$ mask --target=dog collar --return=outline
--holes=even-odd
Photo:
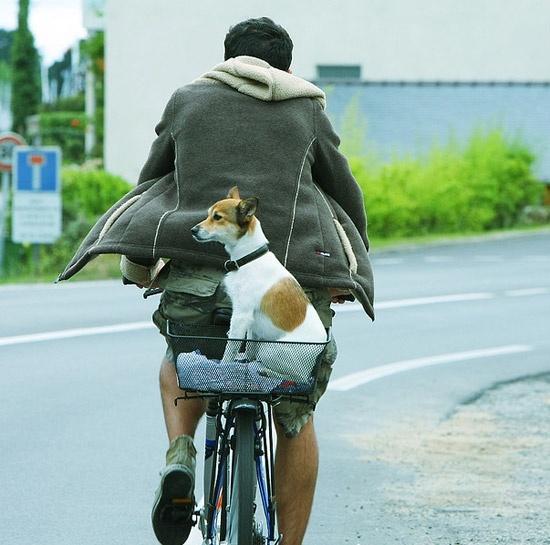
[[[224,264],[224,268],[227,272],[236,271],[242,266],[249,263],[254,260],[260,257],[269,251],[268,245],[266,243],[251,253],[237,260],[227,260]]]

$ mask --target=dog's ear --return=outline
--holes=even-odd
[[[240,196],[239,194],[238,187],[236,186],[234,186],[230,191],[227,198],[231,199],[235,199],[240,200]]]
[[[239,224],[249,223],[256,212],[259,201],[258,197],[251,197],[244,200],[241,200],[237,208],[238,214],[238,220]]]

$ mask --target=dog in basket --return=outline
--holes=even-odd
[[[191,229],[192,236],[199,242],[218,242],[223,244],[230,258],[225,264],[226,274],[224,278],[225,289],[231,299],[233,308],[228,335],[229,339],[243,339],[308,343],[321,343],[300,346],[300,351],[296,351],[296,345],[248,343],[257,347],[254,354],[247,349],[247,357],[261,362],[265,367],[267,373],[297,380],[307,380],[318,356],[327,340],[327,333],[315,309],[294,277],[268,248],[268,241],[255,214],[259,203],[257,196],[241,199],[237,187],[233,187],[226,199],[218,201],[209,208],[207,218]],[[228,342],[222,359],[224,363],[235,361],[240,343]]]

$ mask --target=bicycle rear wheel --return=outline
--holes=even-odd
[[[254,520],[256,489],[255,452],[255,441],[254,426],[255,414],[251,411],[240,411],[236,413],[235,426],[235,438],[233,458],[233,469],[231,479],[231,492],[229,500],[228,541],[229,545],[252,545],[254,540]]]

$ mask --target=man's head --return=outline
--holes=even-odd
[[[225,52],[224,60],[243,55],[256,57],[265,61],[275,68],[286,71],[289,69],[292,59],[293,42],[285,29],[266,17],[254,19],[249,19],[232,26],[229,30],[224,40]]]

